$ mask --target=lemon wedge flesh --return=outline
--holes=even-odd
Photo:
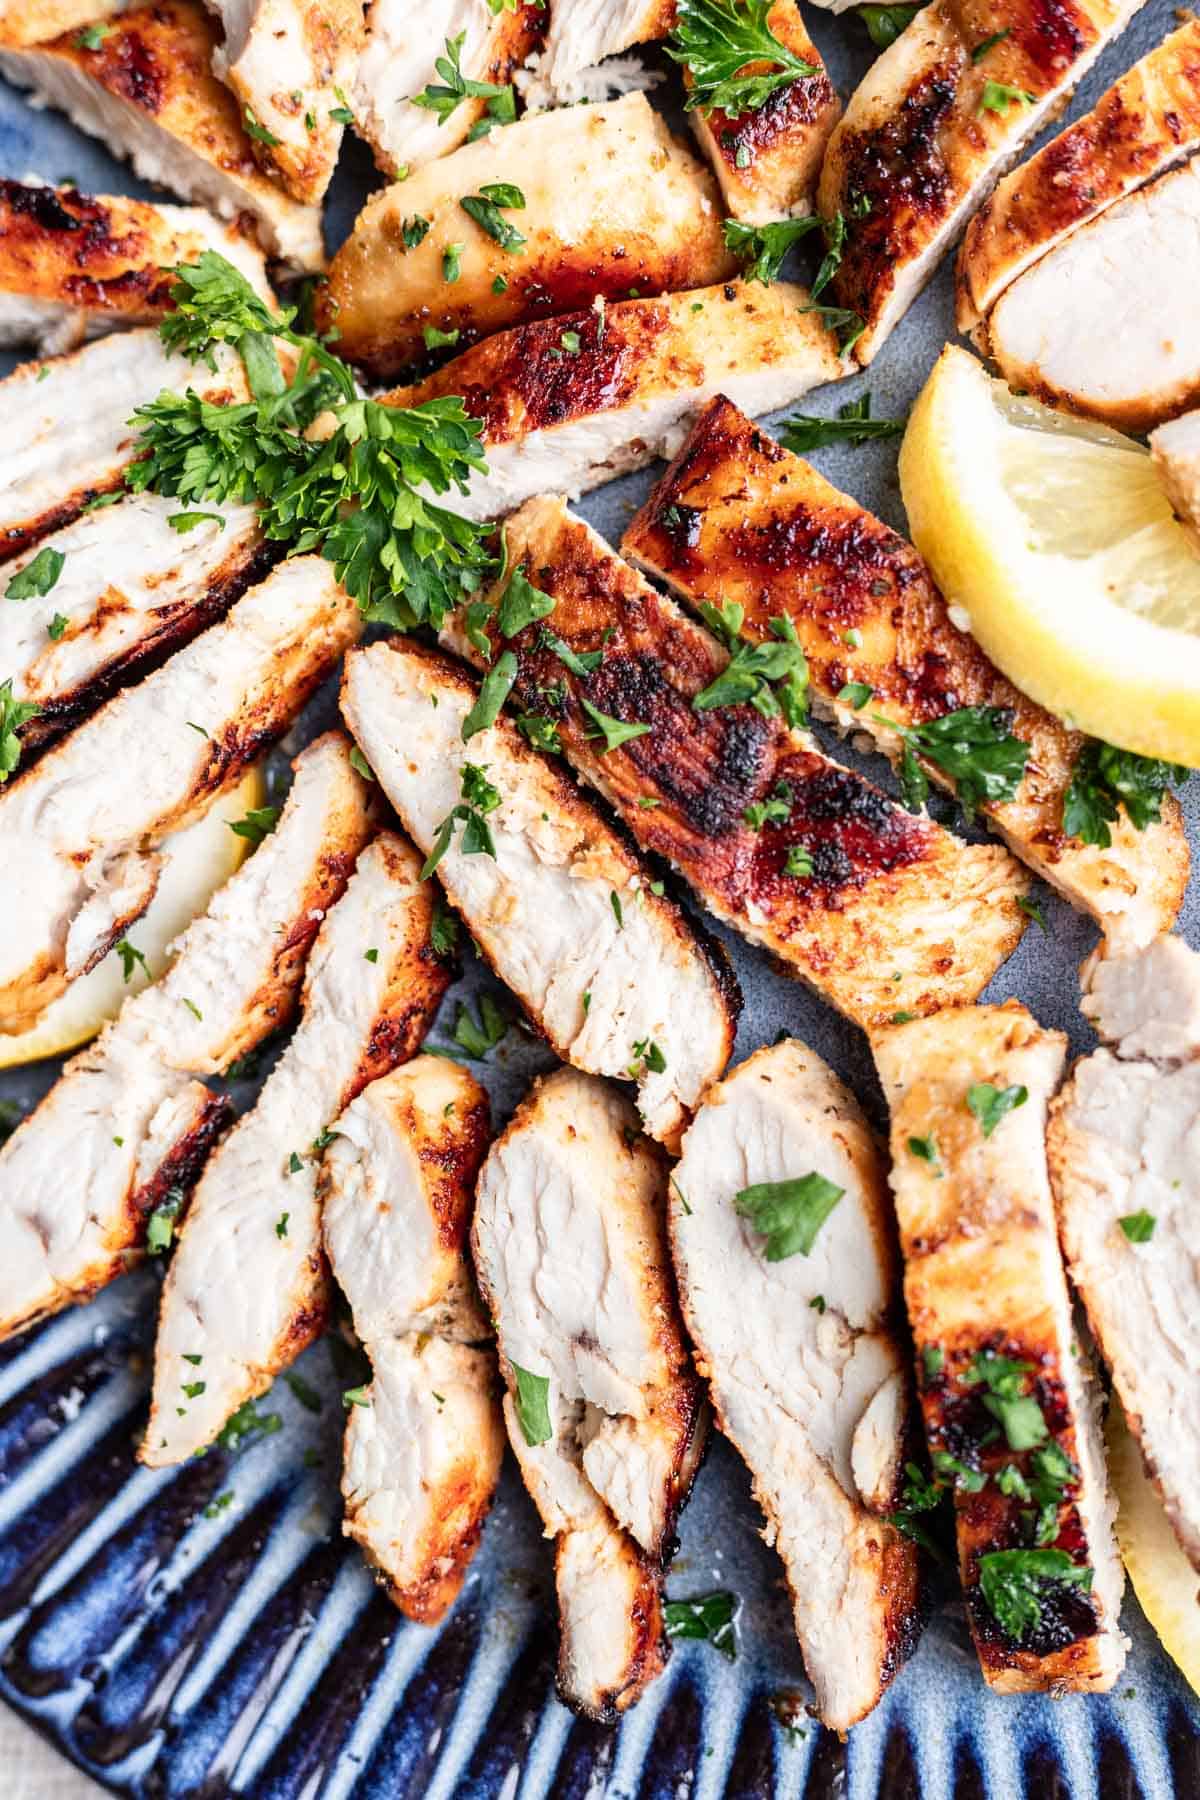
[[[145,958],[145,966],[133,959],[127,980],[122,958],[114,948],[94,969],[71,984],[23,1034],[0,1037],[0,1068],[9,1068],[71,1050],[93,1037],[119,1010],[125,999],[159,976],[168,964],[168,946],[206,906],[217,889],[238,869],[252,845],[231,830],[230,825],[263,803],[265,791],[261,770],[254,768],[233,788],[220,795],[205,816],[164,841],[165,863],[151,907],[130,929],[128,942]]]
[[[1108,1466],[1119,1508],[1115,1527],[1121,1554],[1142,1609],[1164,1647],[1192,1687],[1200,1694],[1200,1576],[1180,1549],[1159,1496],[1144,1470],[1140,1451],[1114,1395],[1106,1424]]]
[[[951,605],[964,609],[972,633],[998,667],[1023,691],[1080,730],[1130,751],[1200,767],[1200,556],[1173,512],[1146,449],[1111,429],[1061,414],[1011,392],[966,351],[950,345],[943,351],[914,407],[901,448],[899,470],[911,534]]]

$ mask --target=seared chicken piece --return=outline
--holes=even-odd
[[[140,176],[207,205],[226,220],[249,214],[267,252],[300,270],[322,268],[324,255],[319,208],[296,202],[258,168],[242,107],[210,67],[220,40],[199,0],[157,0],[110,21],[110,28],[95,50],[82,46],[73,32],[33,48],[0,50],[0,74],[68,114],[80,128],[101,139],[112,153],[126,156]]]
[[[997,706],[1013,716],[1008,731],[1029,746],[1026,772],[1014,800],[984,805],[983,815],[1016,854],[1101,926],[1110,942],[1131,948],[1169,929],[1181,906],[1190,866],[1179,803],[1164,796],[1161,821],[1139,832],[1124,812],[1113,827],[1108,849],[1063,836],[1064,795],[1085,740],[1020,693],[997,671],[969,634],[956,628],[925,564],[908,543],[719,397],[698,420],[687,441],[625,534],[622,551],[692,605],[733,603],[744,608],[741,634],[750,643],[770,640],[772,616],[791,618],[807,658],[812,709],[847,734],[867,734],[879,749],[899,762],[904,741],[875,716],[912,728],[966,706]],[[936,763],[923,763],[929,778],[953,790],[954,783]]]
[[[1200,550],[1200,410],[1182,415],[1157,429],[1150,436],[1150,449],[1164,489],[1179,519],[1188,529],[1196,545]]]
[[[891,1115],[892,1182],[905,1264],[905,1294],[916,1350],[923,1411],[935,1476],[954,1489],[960,1570],[971,1628],[986,1681],[997,1692],[1108,1690],[1124,1665],[1126,1645],[1118,1621],[1123,1584],[1104,1460],[1099,1390],[1076,1336],[1057,1238],[1044,1143],[1048,1102],[1061,1077],[1066,1049],[1064,1033],[1042,1031],[1019,1003],[957,1009],[883,1033],[873,1048]]]
[[[633,93],[611,104],[573,107],[531,116],[424,167],[370,199],[334,260],[317,302],[322,329],[338,326],[340,354],[383,377],[425,357],[425,329],[459,333],[463,344],[524,319],[568,312],[595,300],[702,286],[735,273],[735,261],[723,243],[716,186],[694,157],[678,143],[641,93]],[[480,192],[492,186],[516,186],[524,204],[499,209]],[[487,224],[482,226],[461,204],[464,198],[482,205]]]
[[[215,405],[238,403],[247,397],[243,364],[232,348],[214,346],[215,371],[164,349],[156,329],[136,329],[111,335],[51,363],[24,363],[0,384],[0,407],[6,416],[22,420],[22,430],[0,441],[0,559],[19,552],[76,517],[88,503],[121,487],[123,471],[132,459],[137,428],[128,423],[135,406],[152,401],[164,387],[181,392],[190,386],[204,399]]]
[[[854,353],[866,365],[931,276],[942,257],[1005,166],[1064,103],[1075,85],[1143,3],[1136,0],[931,0],[871,66],[850,101],[829,143],[819,185],[818,210],[827,219],[841,212],[847,227],[844,255],[827,297],[865,322]]]
[[[213,70],[241,102],[254,154],[265,173],[279,181],[296,200],[310,206],[321,203],[338,159],[345,121],[343,115],[355,75],[363,37],[363,0],[208,0],[223,29],[223,42],[213,50]]]
[[[1006,287],[1037,259],[1075,230],[1186,154],[1200,148],[1200,20],[1186,16],[1185,22],[1125,73],[1091,109],[998,184],[990,200],[969,224],[957,261],[958,329],[972,333]]]
[[[506,523],[509,563],[555,603],[547,619],[506,644],[519,664],[513,697],[524,710],[553,713],[564,750],[577,771],[610,801],[640,845],[674,863],[706,906],[867,1030],[887,1022],[897,1010],[922,1012],[977,995],[1020,938],[1024,919],[1016,903],[1028,885],[1023,873],[999,847],[963,845],[928,819],[910,815],[861,778],[822,756],[806,736],[747,702],[697,708],[695,701],[726,669],[730,657],[711,634],[647,584],[556,497],[530,500]],[[595,713],[650,729],[607,752]],[[542,634],[544,629],[597,666],[585,674],[573,674]],[[446,633],[465,656],[480,660],[460,617]]]
[[[675,21],[675,0],[549,0],[550,18],[545,50],[538,70],[540,79],[563,100],[575,100],[575,79],[604,60],[634,46],[666,36]]]
[[[271,298],[261,252],[238,228],[221,225],[202,209],[151,204],[122,197],[85,195],[76,190],[0,179],[0,347],[32,346],[45,356],[75,349],[88,338],[156,320],[171,310],[172,265],[195,261],[204,250],[214,250],[232,262],[266,300]]]
[[[70,30],[100,23],[125,10],[129,0],[0,0],[0,44],[9,45],[33,44],[56,37]]]
[[[173,1217],[216,1132],[229,1122],[229,1105],[195,1079],[220,1071],[288,1020],[322,912],[337,900],[370,827],[366,787],[350,766],[348,742],[331,732],[307,748],[295,762],[295,780],[275,830],[183,934],[168,973],[129,1001],[98,1039],[69,1062],[57,1083],[0,1151],[0,1338],[70,1304],[88,1299],[141,1258],[148,1215],[164,1202]]]
[[[372,144],[379,167],[390,177],[398,168],[411,168],[455,150],[487,115],[487,96],[463,96],[448,115],[416,104],[414,96],[445,85],[435,63],[447,57],[447,44],[463,36],[457,64],[464,79],[504,89],[540,41],[546,14],[540,0],[514,0],[511,6],[492,7],[489,0],[372,0],[367,13],[366,39],[358,66],[353,104],[356,129]]]
[[[653,872],[553,763],[531,749],[510,719],[502,718],[464,743],[463,726],[480,693],[470,674],[451,660],[398,638],[366,647],[346,660],[342,712],[390,802],[424,855],[442,846],[443,827],[452,824],[436,872],[479,947],[558,1054],[578,1068],[638,1082],[638,1103],[647,1132],[672,1146],[709,1084],[720,1076],[731,1052],[740,997],[726,959],[673,902],[655,891]],[[483,815],[495,853],[469,851],[459,821],[473,799],[471,769],[485,771],[499,802]]]
[[[56,581],[45,594],[0,602],[0,663],[20,700],[35,702],[42,710],[21,729],[25,747],[39,746],[61,735],[117,688],[218,619],[268,565],[271,555],[261,538],[255,506],[226,505],[224,512],[181,535],[168,521],[181,514],[181,501],[146,493],[88,513],[54,534],[39,551],[29,550],[4,568],[0,590],[21,577],[35,557],[49,552],[64,559]]]
[[[565,1068],[539,1081],[489,1154],[479,1178],[472,1241],[480,1287],[496,1326],[508,1392],[504,1404],[509,1439],[548,1536],[556,1539],[556,1581],[562,1629],[557,1685],[565,1703],[594,1718],[610,1721],[633,1705],[666,1664],[660,1593],[662,1561],[703,1445],[704,1421],[699,1385],[691,1372],[673,1291],[664,1221],[667,1174],[660,1156],[637,1132],[637,1116],[615,1089]]]
[[[625,301],[527,324],[496,335],[455,358],[426,380],[384,396],[385,403],[408,408],[445,395],[461,395],[468,412],[483,421],[487,471],[471,476],[468,496],[454,502],[456,510],[478,518],[498,516],[550,487],[571,497],[661,456],[673,454],[697,409],[716,393],[735,394],[750,413],[770,411],[843,374],[835,340],[816,315],[799,312],[809,297],[798,285],[735,282],[658,298]]]
[[[77,977],[93,967],[148,905],[157,884],[161,839],[199,815],[293,719],[361,627],[361,616],[321,557],[291,559],[240,600],[227,616],[136,686],[119,694],[0,793],[0,861],[8,873],[0,925],[0,1031],[21,1032]]]
[[[465,1247],[476,1177],[491,1136],[487,1095],[467,1069],[439,1058],[419,1055],[412,1063],[369,1085],[335,1122],[320,1181],[325,1245],[333,1275],[350,1303],[357,1334],[372,1363],[373,1382],[348,1408],[342,1488],[345,1501],[344,1533],[358,1542],[400,1610],[419,1623],[436,1623],[456,1597],[480,1537],[499,1474],[505,1439],[490,1326],[477,1298]]]
[[[906,1357],[895,1328],[897,1269],[884,1163],[856,1101],[820,1060],[794,1039],[759,1051],[712,1090],[688,1132],[669,1188],[670,1234],[680,1300],[701,1375],[709,1380],[717,1422],[749,1464],[771,1541],[784,1560],[798,1634],[822,1723],[843,1732],[873,1709],[915,1640],[918,1569],[915,1545],[878,1515],[896,1508],[908,1426]],[[765,1203],[786,1199],[781,1188],[818,1179],[835,1189],[815,1211],[795,1203],[791,1223],[818,1227],[806,1249],[768,1237],[753,1210],[756,1189]]]
[[[1004,291],[977,334],[1011,387],[1031,393],[1040,400],[1133,433],[1142,432],[1200,402],[1200,316],[1194,300],[1200,289],[1200,155],[1134,192],[1079,228]],[[1096,347],[1108,337],[1114,345],[1112,354],[1096,355]]]
[[[152,1468],[178,1463],[207,1446],[240,1404],[259,1395],[325,1329],[329,1298],[317,1182],[323,1144],[336,1117],[365,1086],[416,1053],[450,981],[450,969],[435,956],[429,939],[434,898],[409,844],[386,831],[364,849],[342,897],[323,919],[303,977],[302,1020],[251,1109],[206,1164],[162,1292],[150,1418],[139,1456]]]
[[[1164,938],[1137,954],[1106,959],[1097,966],[1084,1007],[1110,1045],[1080,1060],[1051,1110],[1048,1152],[1067,1264],[1128,1419],[1185,1554],[1200,1572],[1200,1316],[1196,1300],[1196,1274],[1200,1266],[1200,1201],[1196,1151],[1200,1136],[1200,957],[1177,938]]]

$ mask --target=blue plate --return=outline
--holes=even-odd
[[[922,1644],[875,1713],[842,1742],[803,1716],[807,1687],[776,1557],[763,1546],[744,1468],[721,1441],[714,1443],[682,1521],[668,1588],[678,1598],[727,1587],[740,1596],[735,1663],[701,1643],[680,1644],[664,1677],[618,1729],[575,1720],[553,1697],[555,1626],[550,1549],[511,1468],[458,1604],[436,1630],[405,1623],[340,1534],[341,1377],[327,1339],[297,1365],[323,1407],[307,1409],[281,1380],[259,1410],[278,1425],[232,1457],[217,1451],[178,1470],[147,1472],[134,1459],[145,1417],[158,1276],[146,1269],[0,1350],[0,1692],[111,1792],[154,1800],[603,1800],[1020,1800],[1199,1800],[1200,1707],[1147,1628],[1130,1592],[1122,1618],[1134,1646],[1122,1684],[1106,1697],[998,1699],[983,1687],[955,1592],[935,1592]],[[880,1092],[860,1035],[723,930],[747,997],[736,1057],[788,1030],[822,1053],[882,1122]],[[1032,929],[985,997],[1017,996],[1083,1051],[1092,1041],[1077,1011],[1077,966],[1094,939],[1090,926],[1046,892],[1047,935]],[[74,179],[94,192],[151,193],[89,139],[0,86],[0,173]],[[869,385],[877,415],[906,411],[953,326],[951,288],[946,268],[890,339],[872,370],[804,403],[827,414]],[[817,453],[824,473],[902,529],[893,443]],[[812,12],[807,19],[843,94],[853,86],[872,54],[858,19]],[[1078,112],[1175,22],[1170,0],[1153,0],[1080,91]],[[505,1118],[547,1053],[515,1032],[483,1069],[499,1118]],[[348,143],[327,214],[332,242],[342,237],[374,178],[362,147]],[[580,510],[614,541],[653,477],[643,473],[601,489]],[[32,1105],[58,1073],[52,1062],[0,1077],[0,1097]],[[288,739],[293,749],[334,715],[327,691]],[[459,999],[492,979],[476,965],[446,1002],[441,1037]],[[1194,779],[1186,802],[1194,854],[1200,808]],[[1182,927],[1200,945],[1194,891]],[[860,764],[886,786],[887,768],[875,757]]]

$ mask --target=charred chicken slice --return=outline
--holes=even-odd
[[[915,1343],[923,1412],[936,1479],[954,1491],[960,1570],[970,1623],[985,1678],[995,1691],[1106,1691],[1122,1670],[1127,1645],[1117,1623],[1124,1580],[1113,1537],[1114,1505],[1104,1465],[1099,1392],[1075,1333],[1055,1225],[1044,1142],[1048,1103],[1061,1075],[1067,1045],[1062,1033],[1044,1031],[1012,1000],[1003,1006],[962,1008],[898,1027],[875,1042],[875,1056],[891,1115],[892,1181],[905,1265],[905,1295]]]

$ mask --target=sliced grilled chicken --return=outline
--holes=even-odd
[[[735,273],[735,262],[723,243],[716,186],[694,157],[676,141],[642,94],[635,92],[611,104],[573,107],[527,117],[414,172],[367,201],[351,236],[335,256],[317,302],[322,325],[340,329],[339,352],[377,376],[386,376],[425,357],[427,329],[458,334],[464,344],[521,320],[590,306],[597,295],[615,298],[702,286]],[[498,209],[480,191],[493,186],[515,186],[524,204]],[[461,205],[464,198],[493,206],[483,226]]]
[[[891,1111],[892,1182],[905,1264],[905,1295],[916,1348],[923,1412],[936,1476],[954,1489],[960,1569],[970,1624],[986,1681],[995,1691],[1106,1691],[1121,1671],[1127,1645],[1117,1623],[1124,1580],[1113,1536],[1114,1505],[1105,1472],[1099,1390],[1077,1338],[1057,1239],[1044,1142],[1048,1103],[1061,1077],[1067,1038],[1040,1029],[1024,1008],[1011,1000],[1004,1005],[958,1009],[891,1030],[875,1043],[876,1062]]]
[[[0,74],[68,114],[77,126],[102,140],[112,153],[126,156],[140,176],[209,206],[226,220],[249,215],[267,252],[300,270],[322,268],[324,255],[319,208],[298,203],[258,169],[242,106],[213,73],[211,63],[219,38],[200,0],[157,0],[108,21],[110,27],[95,49],[86,48],[73,31],[34,47],[0,49]]]
[[[336,1121],[321,1178],[325,1246],[334,1277],[351,1305],[355,1328],[372,1364],[373,1382],[348,1408],[343,1479],[344,1533],[358,1542],[401,1611],[421,1623],[436,1623],[456,1597],[480,1537],[499,1474],[505,1439],[490,1326],[479,1303],[465,1249],[476,1177],[491,1136],[487,1094],[463,1067],[439,1058],[419,1055],[413,1062],[369,1085]]]
[[[666,1169],[658,1153],[637,1134],[637,1116],[615,1089],[574,1071],[560,1070],[538,1082],[488,1156],[479,1179],[472,1242],[482,1294],[496,1324],[508,1393],[504,1407],[509,1439],[548,1536],[556,1538],[556,1579],[562,1630],[557,1682],[564,1702],[597,1719],[613,1719],[634,1703],[666,1664],[660,1597],[661,1563],[678,1510],[686,1498],[705,1433],[699,1386],[690,1371],[670,1275],[664,1216]]]
[[[1046,402],[1134,433],[1144,431],[1200,402],[1200,320],[1192,298],[1200,289],[1200,155],[1129,195],[1071,234],[1003,292],[979,333],[1010,387],[1029,392]],[[1096,355],[1096,345],[1115,330],[1120,348],[1110,355]]]
[[[1157,429],[1150,435],[1150,449],[1164,488],[1177,515],[1200,549],[1200,410],[1182,415]]]
[[[737,282],[651,299],[623,301],[517,327],[487,339],[424,380],[385,397],[388,403],[407,408],[444,395],[461,395],[468,412],[483,421],[487,472],[471,476],[469,492],[455,507],[479,518],[501,515],[535,494],[551,489],[573,496],[676,450],[696,410],[717,392],[735,394],[751,414],[777,408],[843,373],[835,340],[815,314],[801,314],[807,291],[790,283],[762,284]]]
[[[320,557],[291,559],[240,600],[225,618],[135,687],[119,694],[0,794],[0,858],[9,876],[0,917],[0,1031],[21,1031],[78,976],[92,967],[150,902],[159,874],[155,845],[205,808],[288,724],[360,629],[361,617]]]
[[[59,36],[70,30],[100,24],[124,10],[130,0],[0,0],[0,43],[7,45],[33,44]]]
[[[640,845],[674,863],[705,905],[867,1030],[887,1022],[896,1011],[922,1012],[977,995],[1020,938],[1024,919],[1016,903],[1028,886],[1024,874],[999,847],[963,845],[925,818],[911,816],[864,780],[823,757],[806,737],[747,703],[697,708],[694,702],[725,670],[730,658],[712,635],[648,585],[556,497],[528,500],[505,527],[510,562],[555,603],[543,626],[528,628],[506,646],[518,659],[514,699],[531,713],[553,713],[564,750],[577,771],[609,800]],[[586,705],[613,720],[650,728],[611,751]],[[571,672],[541,633],[548,628],[571,652],[600,660],[585,676]],[[446,635],[465,656],[480,659],[459,618]],[[746,817],[747,807],[766,807],[759,830]]]
[[[504,88],[540,42],[546,14],[538,0],[512,0],[514,4],[493,8],[488,0],[371,0],[354,92],[355,126],[373,147],[379,167],[390,177],[398,168],[411,168],[455,150],[487,116],[488,97],[464,95],[448,114],[416,104],[415,97],[431,87],[445,87],[435,63],[447,57],[447,45],[462,37],[457,63],[464,80]]]
[[[204,1168],[162,1293],[150,1417],[140,1456],[152,1468],[180,1462],[208,1445],[240,1404],[261,1394],[324,1328],[329,1307],[317,1178],[325,1137],[335,1118],[364,1087],[416,1052],[450,980],[450,970],[434,956],[429,936],[434,901],[409,844],[385,831],[363,850],[344,893],[321,924],[305,970],[301,1022],[256,1100]]]
[[[828,219],[840,212],[848,225],[845,250],[829,296],[865,322],[854,355],[868,364],[1002,171],[1026,143],[1061,108],[1072,89],[1142,4],[1142,0],[1051,0],[1049,7],[1031,0],[1001,0],[983,9],[970,0],[931,0],[868,69],[829,142],[818,191],[818,210]]]
[[[675,0],[550,0],[550,17],[545,49],[539,69],[539,78],[563,100],[575,100],[575,79],[604,60],[634,46],[665,36],[675,21]]]
[[[148,1214],[170,1197],[175,1214],[215,1135],[229,1120],[228,1104],[195,1080],[221,1070],[288,1020],[305,962],[322,913],[337,900],[370,827],[365,785],[350,767],[348,742],[332,732],[311,745],[295,762],[295,780],[276,829],[181,936],[173,964],[160,981],[129,1000],[98,1039],[69,1062],[57,1083],[0,1151],[0,1338],[68,1305],[89,1298],[141,1258]]]
[[[741,996],[723,955],[657,887],[652,871],[554,764],[531,749],[510,719],[502,718],[464,743],[463,726],[480,693],[470,673],[439,654],[397,638],[348,657],[342,692],[342,712],[402,823],[426,856],[440,846],[446,820],[453,824],[436,872],[481,950],[556,1052],[579,1069],[636,1081],[641,1115],[652,1136],[672,1145],[709,1084],[721,1075],[731,1051]],[[455,812],[470,803],[468,769],[482,769],[500,798],[484,819],[496,853],[469,852]]]
[[[220,617],[269,563],[271,554],[260,536],[256,507],[233,505],[182,534],[168,520],[182,517],[181,501],[144,493],[86,514],[54,534],[39,551],[28,550],[4,569],[3,586],[19,580],[37,555],[51,553],[64,559],[56,580],[45,594],[0,602],[0,662],[20,699],[36,703],[42,710],[22,729],[22,744],[31,749],[57,737],[148,664],[157,661]]]
[[[87,196],[76,190],[0,179],[0,347],[30,346],[47,356],[75,349],[89,338],[158,319],[171,309],[173,278],[167,271],[175,264],[194,261],[206,249],[215,250],[232,262],[265,298],[271,298],[261,251],[237,226],[223,226],[200,208],[161,206],[117,196]]]
[[[225,34],[213,53],[213,70],[241,102],[255,157],[265,173],[279,181],[296,200],[310,207],[321,203],[338,159],[345,121],[346,97],[352,88],[363,38],[363,0],[208,0]]]
[[[969,634],[956,628],[924,562],[907,542],[762,431],[725,399],[717,398],[697,421],[687,441],[624,535],[622,551],[693,606],[733,604],[743,607],[742,636],[751,643],[770,639],[772,617],[791,618],[808,660],[810,698],[814,711],[846,733],[865,734],[896,762],[904,741],[875,715],[902,727],[920,726],[962,707],[992,706],[1011,714],[1010,732],[1029,746],[1025,777],[1012,801],[984,805],[984,816],[1015,853],[1100,925],[1111,943],[1131,947],[1169,929],[1182,903],[1190,865],[1178,802],[1166,798],[1160,821],[1139,832],[1123,813],[1107,849],[1064,836],[1063,799],[1084,740],[1002,678]],[[954,784],[936,763],[923,763],[930,778],[952,789]]]
[[[918,1572],[915,1546],[879,1515],[896,1507],[908,1425],[906,1358],[896,1331],[897,1270],[884,1164],[855,1099],[811,1051],[791,1040],[761,1050],[713,1089],[687,1133],[669,1192],[670,1233],[683,1313],[713,1400],[716,1420],[750,1466],[768,1531],[785,1564],[798,1634],[822,1723],[843,1732],[873,1708],[915,1641]],[[788,1228],[816,1227],[806,1247],[765,1236],[751,1209],[757,1189],[763,1202],[784,1201],[786,1184],[807,1183],[812,1190],[795,1195]]]
[[[1200,20],[1188,16],[1182,25],[1137,62],[1082,116],[998,184],[991,198],[967,228],[957,263],[958,328],[971,333],[1007,286],[1040,257],[1083,224],[1200,145]]]
[[[1200,1202],[1195,1149],[1200,1136],[1200,957],[1177,938],[1163,938],[1137,954],[1106,959],[1097,966],[1084,1005],[1109,1045],[1080,1060],[1052,1108],[1047,1149],[1068,1267],[1124,1408],[1183,1550],[1200,1572],[1200,1323],[1195,1286],[1200,1263]]]
[[[0,384],[0,409],[22,421],[22,431],[0,441],[0,558],[17,553],[73,519],[91,502],[120,488],[123,471],[132,459],[136,429],[128,423],[135,406],[151,401],[164,387],[182,392],[188,385],[212,404],[230,404],[246,399],[244,368],[237,354],[223,345],[214,347],[215,371],[164,350],[156,330],[142,328],[107,336],[59,360],[23,364]]]

